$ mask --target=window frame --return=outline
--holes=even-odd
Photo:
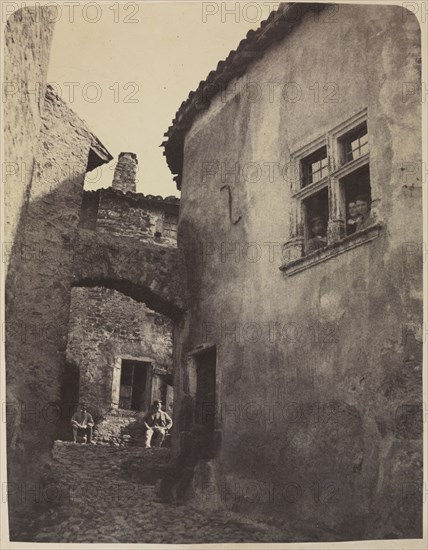
[[[288,264],[294,264],[311,256],[320,256],[320,250],[315,251],[305,254],[308,237],[308,229],[304,209],[304,201],[327,187],[328,191],[327,234],[327,248],[352,236],[346,235],[346,206],[344,198],[345,192],[343,178],[363,167],[368,166],[370,173],[370,185],[372,200],[372,208],[373,226],[378,226],[379,218],[377,210],[379,202],[379,191],[373,183],[372,172],[370,168],[370,132],[367,108],[361,108],[345,120],[295,151],[290,156],[290,161],[297,169],[296,177],[291,183],[290,220],[289,237],[283,248],[283,255],[285,262],[281,269],[285,271]],[[304,176],[302,168],[310,157],[325,145],[327,154],[328,175],[316,182],[304,185]],[[367,132],[368,151],[357,158],[346,161],[343,154],[344,146],[347,137],[365,125]]]
[[[178,222],[178,218],[175,214],[169,213],[166,212],[164,216],[163,223],[163,236],[166,237],[173,239],[177,239]],[[170,220],[172,219],[176,220],[176,223],[172,223]],[[171,229],[173,227],[176,229]]]
[[[301,188],[310,186],[320,182],[326,179],[329,171],[329,167],[327,145],[323,145],[322,147],[316,150],[312,153],[300,160]],[[317,162],[321,162],[319,169],[312,171],[310,168]],[[321,177],[315,181],[313,181],[313,175],[320,173]],[[322,176],[324,169],[328,170],[326,176]],[[322,162],[325,158],[326,162],[326,166],[322,166]],[[308,180],[312,177],[312,181]]]
[[[362,151],[361,150],[364,145],[367,145],[367,149],[369,149],[368,135],[367,121],[364,122],[351,130],[344,135],[339,138],[339,146],[341,158],[341,164],[344,165],[354,161],[364,156],[368,153],[360,153],[358,157],[348,159],[346,155],[350,152],[347,150],[347,145],[350,145],[350,151],[352,153],[356,150]],[[360,140],[362,136],[367,136],[366,142],[361,146],[360,142],[357,149],[352,149],[352,144],[356,139]],[[365,133],[361,135],[361,130],[365,127]]]

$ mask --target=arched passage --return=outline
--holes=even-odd
[[[127,414],[124,410],[135,408],[135,401],[141,403],[141,411],[154,399],[160,398],[172,407],[173,349],[173,338],[174,326],[184,314],[183,283],[183,270],[180,250],[143,243],[136,239],[84,229],[80,229],[73,253],[73,272],[70,322],[67,349],[67,358],[70,363],[78,366],[80,377],[79,399],[86,401],[97,417],[100,437],[111,437],[111,433],[116,433],[111,421],[111,415],[117,412]],[[133,398],[126,402],[124,366],[139,375],[142,368],[146,369],[141,400],[135,400],[134,378],[130,386]]]
[[[143,302],[152,309],[166,315],[176,321],[185,310],[184,288],[184,269],[180,249],[173,249],[142,242],[135,239],[81,229],[74,250],[74,266],[72,286],[101,286],[118,290],[139,302]]]
[[[113,284],[100,286],[105,280],[98,283],[84,286],[74,286],[71,291],[71,303],[67,342],[67,365],[76,365],[79,373],[78,395],[74,407],[80,401],[85,402],[96,423],[95,434],[98,440],[113,441],[123,435],[123,430],[148,410],[154,399],[161,399],[168,413],[172,414],[173,394],[173,343],[174,321],[165,314],[151,308],[141,299],[141,295],[130,292],[123,293]]]

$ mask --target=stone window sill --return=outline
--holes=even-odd
[[[313,252],[300,258],[286,262],[279,269],[284,272],[289,276],[305,270],[310,267],[336,257],[341,254],[373,240],[378,237],[383,226],[380,222],[365,229],[361,230],[334,243],[328,245],[324,248]]]

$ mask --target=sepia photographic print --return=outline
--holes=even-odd
[[[1,548],[152,548],[256,548],[425,550],[427,546],[427,425],[426,320],[423,307],[426,258],[427,110],[427,1],[380,0],[323,2],[67,1],[1,2],[2,190]]]

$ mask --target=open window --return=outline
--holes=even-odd
[[[328,201],[328,188],[325,187],[311,195],[302,201],[304,222],[304,244],[305,252],[309,253],[315,250],[325,247],[327,244],[327,228],[329,216]]]
[[[150,363],[142,361],[122,359],[120,378],[119,405],[120,409],[139,411],[145,410],[149,408],[149,404],[150,397],[148,394],[150,377],[149,376]]]
[[[290,163],[298,169],[299,174],[291,183],[291,199],[289,203],[289,232],[288,239],[283,246],[283,257],[285,261],[281,269],[290,275],[378,237],[382,226],[378,214],[380,199],[378,187],[374,187],[370,171],[370,126],[368,122],[367,109],[362,109],[332,129],[311,142],[304,145],[290,155]]]
[[[363,109],[312,142],[306,144],[291,155],[291,163],[299,169],[299,176],[291,183],[291,189],[289,237],[283,248],[283,255],[287,260],[283,267],[285,271],[288,264],[293,264],[316,250],[331,249],[332,245],[372,227],[373,231],[379,226],[376,213],[373,209],[373,201],[379,202],[379,198],[374,196],[369,163],[370,134],[367,119],[367,110]],[[328,253],[320,252],[323,256],[328,257]],[[372,237],[367,234],[366,240]],[[319,262],[316,257],[313,262]]]
[[[346,236],[350,235],[356,232],[358,227],[362,225],[359,222],[361,215],[359,208],[361,208],[360,201],[365,200],[368,204],[367,208],[370,209],[371,199],[370,170],[368,164],[361,167],[340,179],[340,184],[342,199],[345,205],[346,217]]]

